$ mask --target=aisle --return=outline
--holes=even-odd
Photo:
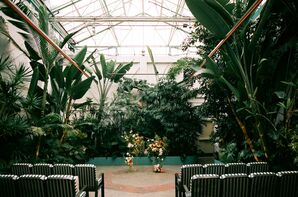
[[[128,170],[127,166],[97,166],[97,172],[105,172],[105,193],[106,197],[162,197],[172,197],[175,195],[175,191],[174,174],[180,170],[180,166],[171,166],[167,165],[163,167],[163,173],[156,173],[152,172],[152,166],[136,166],[134,170],[130,171]],[[95,196],[93,195],[90,194],[90,196]]]

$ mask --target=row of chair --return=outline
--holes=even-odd
[[[252,173],[248,175],[244,173],[219,175],[217,174],[201,174],[192,176],[190,183],[190,188],[184,185],[185,195],[187,197],[252,197],[298,197],[298,171],[284,171],[276,173],[270,172],[262,172]]]
[[[101,196],[104,197],[104,173],[100,174],[99,178],[96,177],[96,166],[92,164],[79,164],[75,165],[69,164],[51,164],[39,163],[35,164],[25,163],[16,163],[12,165],[11,174],[19,176],[26,174],[34,174],[47,176],[54,175],[70,175],[77,176],[79,180],[79,189],[83,188],[86,192],[87,197],[89,196],[89,192],[91,191],[95,192],[95,196],[98,197],[98,190],[101,190]]]
[[[269,170],[269,166],[267,162],[252,162],[247,164],[243,163],[230,163],[226,164],[220,163],[214,164],[216,163],[201,165],[203,164],[197,164],[183,165],[180,170],[180,173],[176,173],[175,176],[175,191],[176,197],[182,197],[185,191],[183,186],[186,185],[189,189],[190,185],[190,180],[193,175],[200,174],[218,174],[216,175],[231,174],[240,173],[249,174],[257,172],[268,172]]]
[[[19,176],[13,175],[0,175],[0,196],[7,197],[85,197],[86,193],[83,188],[81,191],[78,187],[78,179],[76,176],[68,175],[48,175],[50,176],[27,174],[29,175],[23,175]]]

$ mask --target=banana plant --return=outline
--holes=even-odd
[[[50,74],[51,78],[51,82],[52,92],[51,96],[53,100],[54,111],[57,113],[64,113],[64,123],[68,123],[71,112],[72,106],[74,101],[83,97],[90,88],[92,82],[96,76],[92,76],[82,80],[83,75],[77,68],[72,65],[69,65],[63,68],[61,64],[60,64],[58,60],[52,69]],[[87,51],[87,47],[83,47],[77,54],[74,58],[74,61],[79,65],[82,70],[85,70],[84,62]]]
[[[111,60],[112,61],[106,61],[105,57],[102,53],[100,56],[100,60],[101,70],[100,68],[96,61],[94,57],[92,57],[93,63],[94,69],[93,67],[94,72],[97,77],[97,81],[98,81],[97,85],[99,96],[99,101],[98,118],[101,119],[107,97],[111,87],[114,83],[118,83],[123,77],[129,69],[133,66],[133,62],[132,62],[125,64],[120,63],[120,64],[116,66],[116,62]]]
[[[40,113],[42,117],[45,115],[45,111],[47,100],[48,89],[49,83],[50,78],[49,77],[52,70],[55,66],[56,62],[58,59],[59,55],[58,51],[50,47],[49,43],[45,39],[39,35],[36,35],[37,39],[37,43],[36,45],[38,50],[34,49],[29,42],[25,41],[25,46],[29,54],[30,60],[31,60],[30,64],[32,68],[33,72],[31,83],[29,88],[28,97],[38,93],[38,91],[42,98],[41,103],[41,111]],[[40,6],[39,12],[38,23],[40,28],[45,34],[49,35],[50,29],[49,16],[44,6]],[[63,48],[65,45],[71,38],[77,32],[73,32],[65,37],[63,41],[59,45],[60,48]],[[43,81],[43,88],[39,88],[37,85],[38,81]]]
[[[297,71],[289,74],[288,70],[294,67],[295,51],[297,47],[295,43],[294,26],[297,25],[297,17],[294,13],[296,8],[293,1],[281,3],[282,2],[273,0],[265,2],[248,20],[247,19],[234,35],[223,46],[218,54],[222,59],[224,63],[224,70],[219,69],[220,62],[214,61],[207,57],[206,66],[201,73],[205,76],[228,88],[233,94],[237,105],[232,107],[236,119],[256,160],[265,159],[269,159],[270,150],[268,148],[268,144],[270,132],[278,132],[273,120],[267,108],[271,108],[270,102],[270,98],[275,90],[280,88],[281,81],[288,78],[293,79],[297,78]],[[216,38],[224,38],[231,27],[235,24],[238,14],[231,12],[231,6],[234,5],[225,0],[186,0],[187,5],[200,24],[204,25]],[[251,0],[246,0],[242,6],[244,14],[255,1]],[[257,154],[257,146],[261,146],[260,150],[264,155]],[[275,80],[268,84],[268,80],[273,77]],[[275,24],[272,19],[283,22]],[[284,25],[284,21],[288,21],[291,25]],[[235,7],[242,1],[236,1]],[[287,63],[281,63],[286,60]],[[280,30],[276,26],[284,30]],[[279,55],[273,55],[275,53]]]

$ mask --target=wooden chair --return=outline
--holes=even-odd
[[[180,174],[176,173],[175,176],[175,195],[176,197],[180,197],[184,196],[184,192],[185,193],[183,185],[187,186],[187,188],[190,188],[190,181],[192,176],[198,174],[203,174],[203,166],[200,164],[191,164],[187,165],[183,165],[180,169]]]
[[[32,173],[32,169],[33,165],[29,163],[16,163],[12,165],[11,169],[11,173],[15,175],[20,176],[26,174],[30,174]]]
[[[278,190],[277,191],[278,185],[278,178],[276,174],[272,172],[255,172],[257,173],[252,173],[249,175],[250,181],[250,189],[249,187],[250,193],[250,197],[274,197]]]
[[[45,190],[45,186],[46,176],[42,175],[35,175],[31,174],[29,175],[21,175],[18,180],[19,196],[20,197],[46,197]]]
[[[243,173],[247,174],[247,165],[244,163],[227,163],[225,166],[225,174],[232,174],[239,173]]]
[[[222,188],[221,197],[248,197],[249,187],[249,179],[247,174],[245,173],[238,173],[236,174],[225,174],[220,176],[221,184]]]
[[[248,174],[258,172],[269,172],[269,166],[267,162],[251,162],[247,164],[247,166]]]
[[[57,174],[64,175],[74,175],[74,165],[70,164],[54,164],[53,167],[53,175],[59,175]]]
[[[0,196],[7,197],[16,197],[18,196],[17,191],[17,183],[18,177],[15,175],[2,175],[1,173],[0,178]]]
[[[220,182],[219,175],[215,174],[201,174],[197,175],[194,175],[191,179],[190,189],[185,186],[185,196],[188,197],[219,197],[220,195]]]
[[[89,196],[89,192],[92,191],[96,192],[95,193],[95,197],[98,197],[98,190],[101,190],[101,196],[104,197],[104,174],[103,172],[99,178],[96,177],[96,166],[92,164],[78,164],[76,165],[75,166],[74,175],[79,177],[79,181],[80,189],[84,187],[86,187],[85,190],[87,192],[87,196]]]
[[[79,190],[76,177],[75,177],[71,175],[51,175],[47,177],[46,185],[47,197],[84,197],[86,196],[86,192],[82,190]]]
[[[212,163],[210,164],[206,164],[202,167],[204,167],[204,174],[216,174],[220,175],[225,174],[225,164],[217,163]]]
[[[32,174],[36,174],[48,176],[52,174],[53,165],[52,164],[40,163],[36,163],[38,164],[34,164],[32,168]]]
[[[297,197],[298,195],[298,171],[281,171],[283,172],[278,172],[277,175],[279,178],[279,189],[280,187],[279,193],[280,194],[276,196],[283,197]]]

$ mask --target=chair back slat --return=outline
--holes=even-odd
[[[276,192],[277,192],[278,182],[278,178],[276,174],[272,172],[258,172],[256,173],[252,173],[249,175],[250,181],[250,197],[270,197],[275,196]]]
[[[18,176],[26,174],[31,174],[32,172],[32,167],[33,165],[29,163],[16,163],[12,165],[11,169],[11,173]]]
[[[269,172],[269,166],[267,162],[251,162],[247,164],[248,172],[248,174],[258,172]]]
[[[70,175],[52,175],[48,176],[46,184],[47,192],[47,197],[75,197],[78,192],[77,188],[76,187],[76,180],[74,176]]]
[[[298,195],[298,171],[284,171],[277,173],[278,176],[280,181],[279,182],[279,188],[280,188],[278,197],[285,197],[283,196],[290,197],[297,197]]]
[[[42,175],[34,175],[30,174],[32,175],[21,175],[18,180],[19,196],[22,197],[46,197],[45,192],[45,184],[46,176]]]
[[[190,187],[191,197],[219,197],[220,195],[220,182],[219,175],[215,174],[201,174],[199,175],[194,175],[191,179],[191,185]]]
[[[79,183],[80,189],[85,186],[87,190],[93,190],[97,187],[96,172],[96,166],[92,164],[78,164],[76,165],[75,166],[74,175],[79,177]]]
[[[247,175],[247,165],[244,163],[227,163],[225,166],[225,174],[229,174],[242,173],[246,173]]]
[[[53,165],[52,164],[40,163],[36,163],[38,164],[34,164],[32,168],[32,174],[36,174],[48,176],[52,174]]]
[[[240,173],[236,174],[227,174],[221,175],[220,180],[221,178],[222,192],[222,197],[248,197],[249,187],[249,179],[247,174],[243,173]]]
[[[204,173],[207,174],[216,174],[220,175],[225,174],[225,164],[211,163],[213,164],[206,164],[202,167],[204,167]]]
[[[183,165],[181,168],[180,177],[181,175],[181,183],[182,185],[186,185],[189,189],[190,185],[190,180],[193,175],[199,174],[203,174],[203,170],[204,170],[202,165],[200,164],[191,164],[187,165]]]
[[[0,196],[11,197],[17,197],[17,180],[19,178],[15,175],[0,175]]]
[[[53,174],[60,175],[58,174],[63,175],[74,175],[74,165],[70,164],[54,164],[53,167]]]

